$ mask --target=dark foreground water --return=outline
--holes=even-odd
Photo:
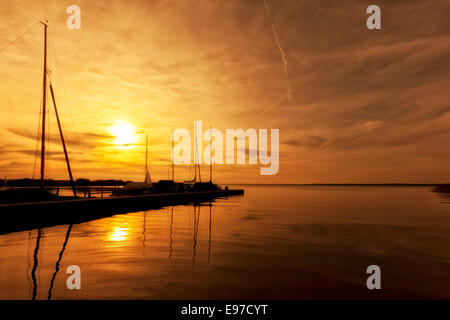
[[[209,207],[179,206],[157,210],[119,215],[72,226],[67,225],[10,234],[0,235],[0,299],[7,299],[59,299],[227,299],[342,298],[450,298],[450,198],[424,187],[272,187],[245,187],[245,196],[218,200]],[[374,264],[381,267],[381,290],[369,291],[366,286],[366,267]],[[68,290],[66,268],[71,265],[78,265],[81,269],[81,290]]]

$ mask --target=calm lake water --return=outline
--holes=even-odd
[[[66,225],[15,233],[0,235],[0,299],[48,299],[50,293],[52,299],[221,299],[374,298],[450,298],[450,197],[434,193],[428,187],[341,187],[259,186],[245,188],[245,196],[217,200],[210,206],[179,206],[141,212],[118,215],[71,226]],[[367,290],[366,285],[366,267],[374,264],[381,267],[381,290]],[[66,267],[77,264],[81,269],[81,290],[68,290],[66,286]],[[40,234],[39,248],[35,247]]]

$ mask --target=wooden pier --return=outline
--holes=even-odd
[[[157,209],[166,206],[185,204],[196,202],[206,202],[225,197],[244,194],[244,190],[240,189],[231,190],[226,189],[212,191],[172,193],[131,196],[124,196],[65,200],[41,202],[24,203],[4,204],[0,204],[0,234],[62,224],[80,223],[91,220],[123,213],[134,212],[152,209]]]

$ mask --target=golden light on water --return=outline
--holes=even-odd
[[[110,241],[118,242],[127,240],[128,236],[128,231],[126,228],[116,227],[115,227],[111,235],[110,236]]]
[[[134,126],[130,123],[126,121],[119,120],[114,122],[113,126],[110,126],[108,131],[115,137],[114,144],[118,147],[131,147],[137,141],[136,130]]]

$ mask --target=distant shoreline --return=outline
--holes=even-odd
[[[450,183],[276,183],[272,184],[268,183],[216,183],[223,186],[227,185],[232,186],[314,186],[318,187],[323,186],[323,187],[336,186],[334,187],[357,186],[362,187],[369,186],[381,186],[396,187],[400,186],[409,187],[437,187],[441,186],[450,187]],[[82,178],[76,180],[75,183],[78,186],[122,186],[132,181],[128,181],[112,179],[91,180]],[[12,179],[7,181],[6,185],[15,187],[36,186],[40,186],[40,181],[36,179],[35,180],[29,179]],[[70,180],[54,180],[50,179],[45,181],[45,185],[49,187],[58,186],[70,186]]]
[[[256,186],[389,186],[394,187],[399,186],[422,187],[420,186],[431,187],[450,185],[447,183],[439,183],[419,184],[397,183],[323,183],[301,184],[263,184],[241,183],[229,183],[220,185],[228,185],[233,186],[233,185]]]

